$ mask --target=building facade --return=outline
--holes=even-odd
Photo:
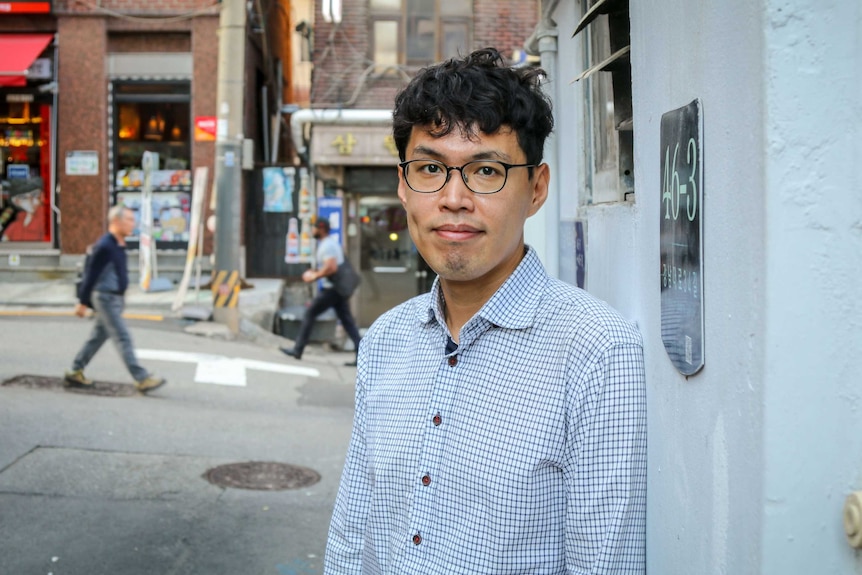
[[[4,223],[0,237],[0,249],[9,254],[43,252],[77,257],[105,230],[105,214],[111,205],[121,203],[140,213],[143,176],[143,152],[158,154],[152,175],[152,236],[159,251],[185,250],[189,240],[192,184],[196,168],[209,167],[209,183],[203,188],[211,190],[217,129],[218,37],[220,3],[209,0],[171,0],[160,2],[117,0],[54,0],[50,2],[3,2],[9,9],[0,10],[0,62],[0,73],[0,168],[4,190],[0,202]],[[271,142],[273,118],[284,94],[289,95],[279,63],[291,52],[284,29],[290,21],[286,2],[251,2],[246,13],[247,39],[244,48],[244,88],[243,135],[253,142],[251,163],[264,161]],[[244,179],[242,195],[254,179],[250,171]],[[207,252],[212,248],[211,233],[206,234]],[[138,231],[129,241],[135,248]],[[204,204],[211,214],[209,195]]]
[[[814,573],[833,575],[862,572],[859,551],[850,545],[844,529],[860,534],[858,505],[845,507],[847,496],[862,489],[862,420],[859,416],[862,327],[859,295],[862,291],[862,179],[854,167],[862,158],[862,49],[862,6],[856,0],[838,0],[815,5],[800,1],[715,1],[661,0],[654,2],[562,0],[547,3],[533,46],[549,75],[558,124],[545,156],[552,164],[553,193],[543,210],[532,219],[527,241],[538,248],[547,266],[569,283],[580,283],[637,323],[644,339],[648,381],[648,573],[665,575]]]

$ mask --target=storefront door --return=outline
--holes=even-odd
[[[398,198],[394,195],[361,197],[359,203],[360,244],[362,283],[359,290],[358,317],[360,327],[367,327],[383,313],[410,298],[429,290],[434,276],[419,255],[409,235],[406,214]]]

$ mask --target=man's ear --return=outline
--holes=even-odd
[[[528,218],[537,213],[546,201],[548,194],[550,174],[550,170],[547,163],[543,163],[534,168],[535,172],[531,182],[531,191],[532,195],[531,204],[528,214]]]
[[[403,206],[406,208],[407,187],[406,182],[404,179],[403,168],[400,166],[397,167],[398,173],[398,181],[397,194]]]

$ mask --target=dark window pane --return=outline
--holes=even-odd
[[[408,63],[415,63],[422,64],[432,62],[435,58],[435,44],[434,23],[432,19],[420,18],[412,18],[408,20],[407,37],[407,53]]]
[[[442,59],[446,59],[466,55],[468,51],[468,27],[466,22],[450,22],[443,24],[443,30],[441,52]]]

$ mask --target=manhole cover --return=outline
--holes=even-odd
[[[301,488],[317,483],[320,479],[320,475],[312,469],[293,465],[271,462],[245,462],[222,465],[211,469],[204,474],[204,478],[211,483],[223,487],[257,490],[284,490]]]
[[[37,389],[62,390],[73,393],[112,397],[129,397],[137,394],[135,387],[131,385],[111,382],[95,381],[93,386],[85,388],[81,387],[65,386],[62,378],[31,375],[24,374],[13,377],[3,382],[1,386],[18,387],[29,389]]]

